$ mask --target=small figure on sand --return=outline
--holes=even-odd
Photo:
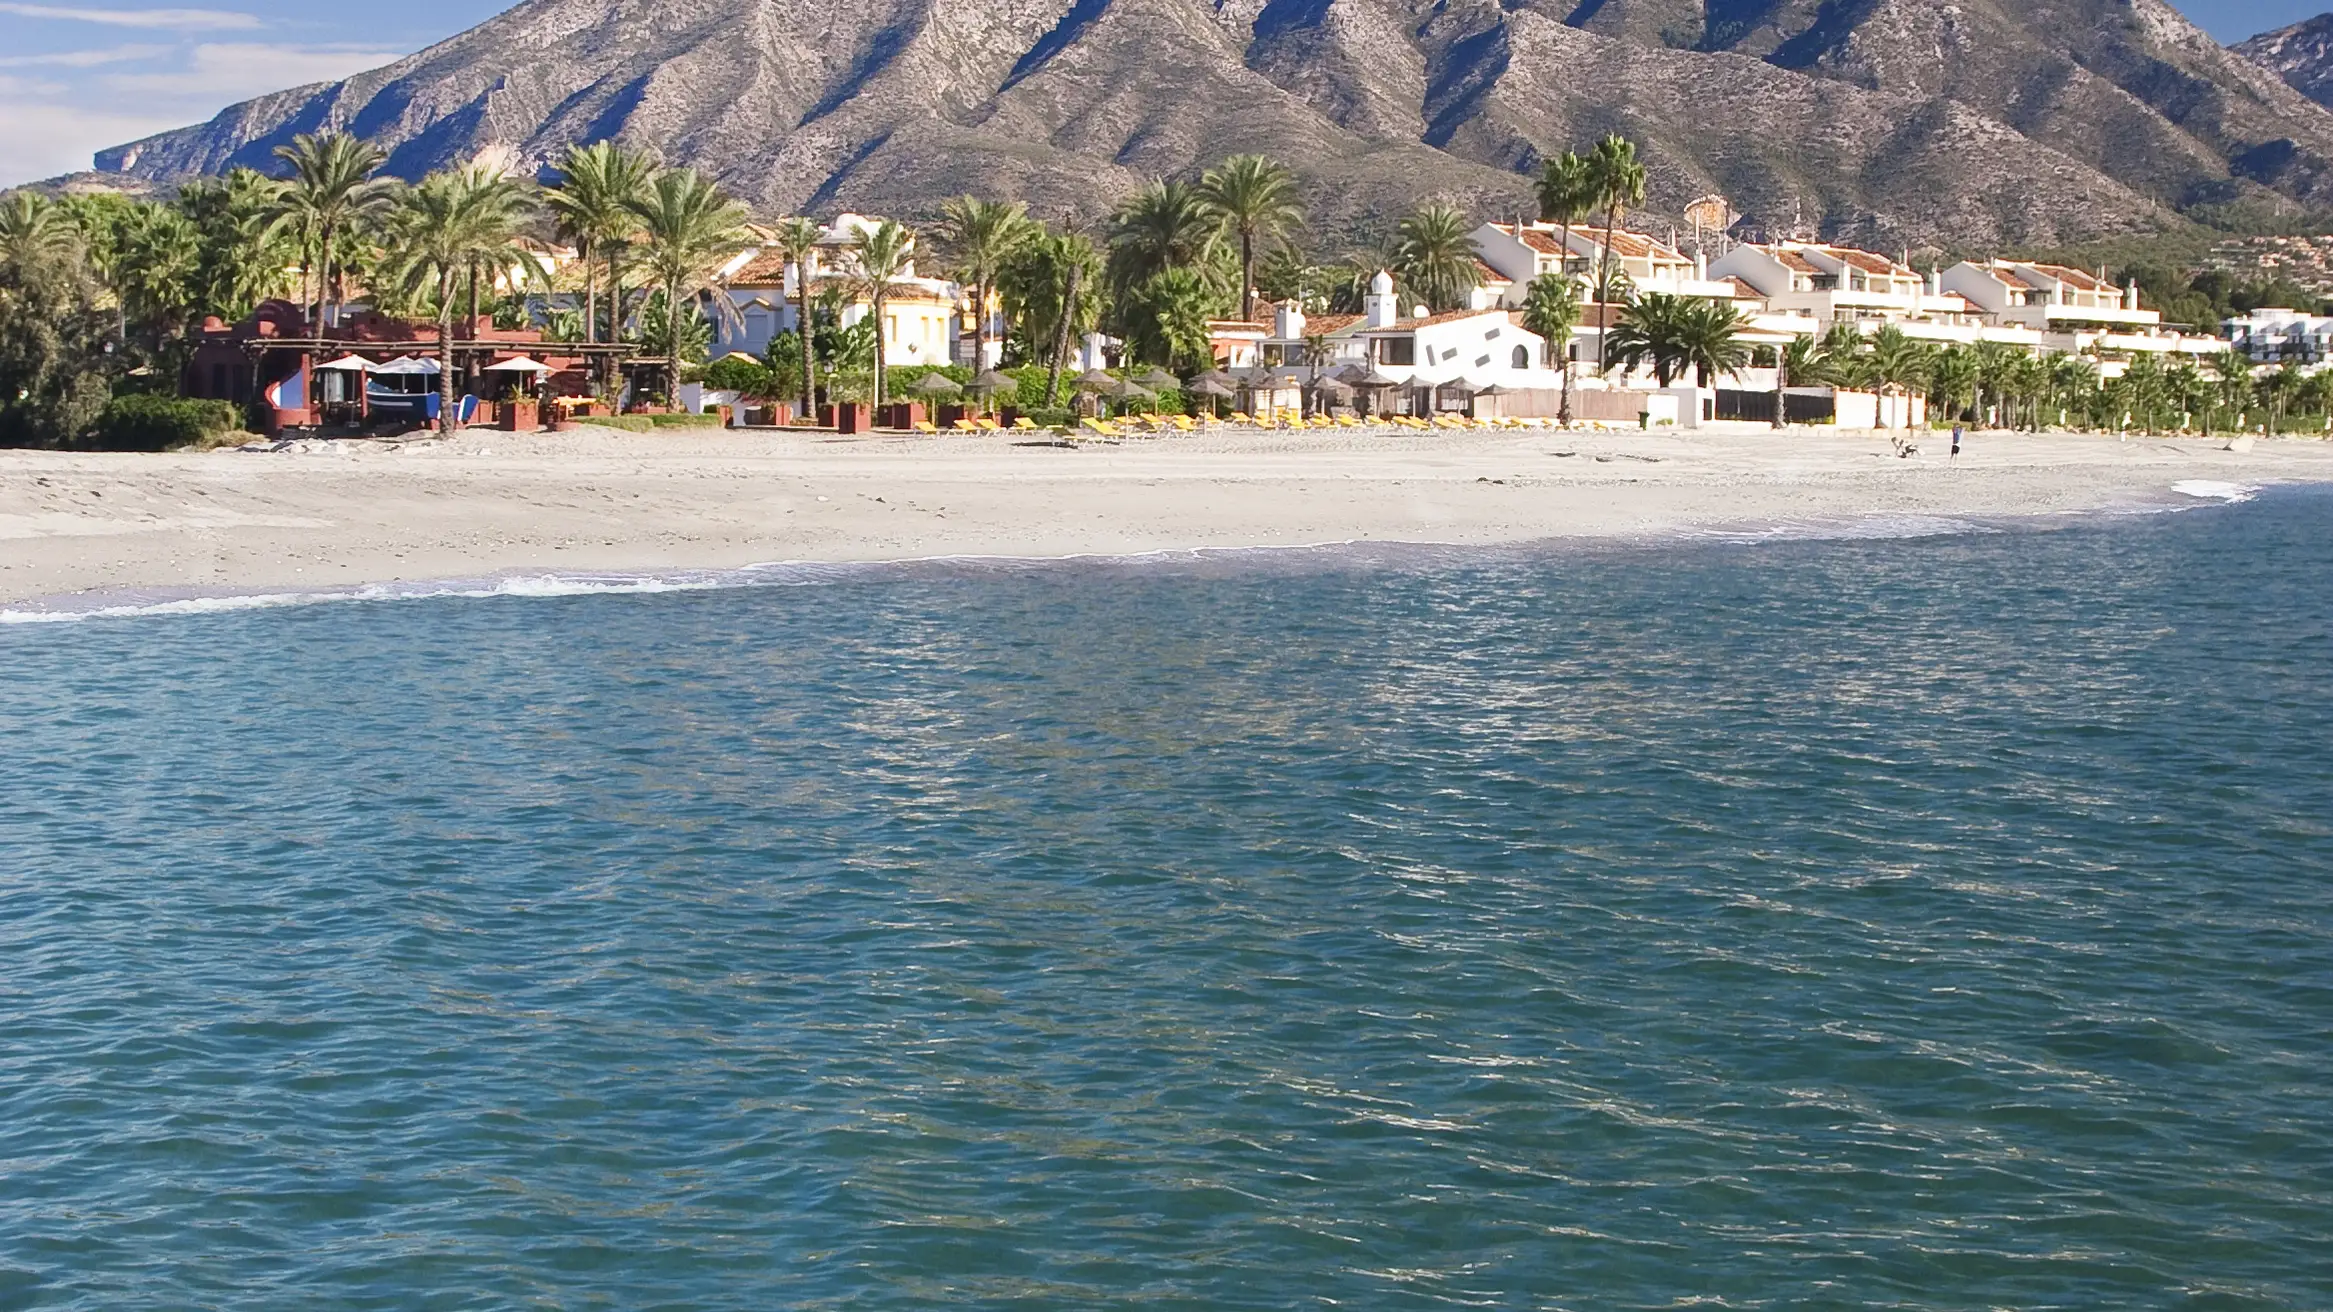
[[[1950,457],[1956,458],[1961,450],[1964,433],[1964,428],[1957,424],[1952,429],[1951,438]]]

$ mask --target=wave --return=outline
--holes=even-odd
[[[2255,486],[2215,480],[2185,480],[2171,484],[2171,491],[2184,496],[2200,499],[2217,500],[2233,504],[2253,500],[2261,489]]]

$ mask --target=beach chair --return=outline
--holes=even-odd
[[[981,417],[975,421],[976,427],[982,431],[993,432],[1002,431],[1003,427],[996,419],[989,417]]]
[[[1175,429],[1181,432],[1187,433],[1196,431],[1198,426],[1196,421],[1188,416],[1173,416],[1170,422]]]
[[[1080,420],[1081,428],[1094,435],[1106,437],[1116,437],[1121,435],[1118,429],[1114,428],[1106,421],[1088,417]]]
[[[977,425],[969,418],[958,418],[952,422],[953,430],[961,432],[974,432],[978,431]]]
[[[1039,431],[1039,427],[1026,416],[1018,416],[1011,426],[1012,431],[1023,432]]]
[[[912,426],[914,431],[926,434],[936,434],[940,431],[936,425],[929,421],[917,421]]]

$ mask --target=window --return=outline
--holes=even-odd
[[[1484,340],[1487,342],[1497,340],[1501,334],[1501,329],[1497,327],[1493,327],[1484,334]]]
[[[1526,346],[1519,345],[1513,348],[1511,355],[1511,368],[1519,370],[1530,368],[1529,351]]]
[[[1415,341],[1409,338],[1386,338],[1379,340],[1379,361],[1385,364],[1406,366],[1415,364]]]

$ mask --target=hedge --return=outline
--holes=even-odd
[[[696,414],[681,413],[658,415],[591,416],[578,421],[586,424],[641,433],[653,432],[657,429],[719,427],[722,421],[718,413]]]
[[[202,441],[212,435],[239,429],[241,416],[232,402],[212,399],[184,399],[148,393],[117,396],[109,400],[98,417],[89,442],[90,450],[157,452]]]

